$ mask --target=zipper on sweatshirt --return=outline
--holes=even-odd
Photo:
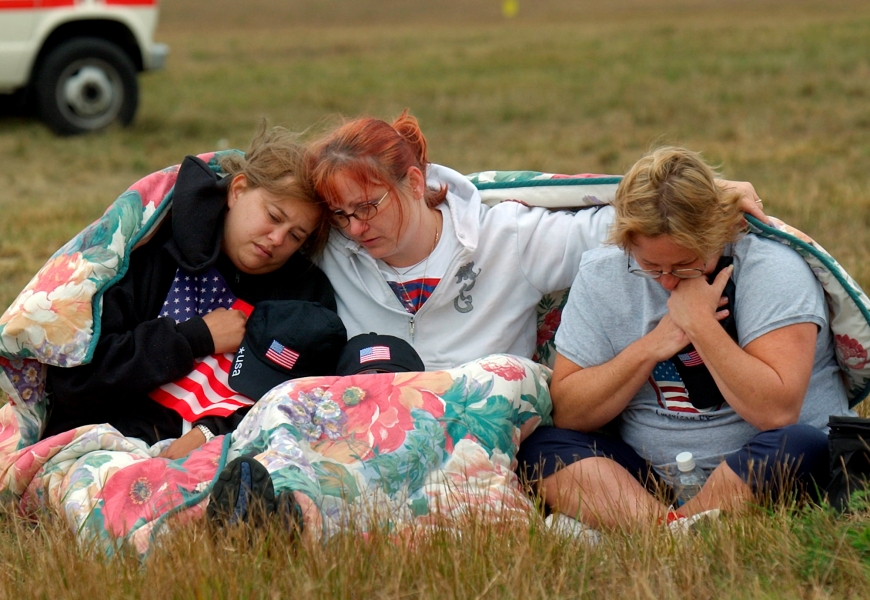
[[[412,344],[414,340],[415,330],[415,315],[411,315],[409,322],[409,333],[411,340]]]

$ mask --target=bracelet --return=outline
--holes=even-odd
[[[209,428],[204,425],[200,424],[195,427],[203,434],[205,438],[205,442],[207,443],[215,437]]]

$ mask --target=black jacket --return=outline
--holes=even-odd
[[[105,292],[98,342],[90,364],[69,368],[49,367],[47,376],[50,413],[43,438],[81,425],[110,423],[126,436],[138,437],[151,444],[163,439],[179,437],[182,430],[182,416],[151,399],[147,394],[161,385],[177,380],[192,370],[195,359],[213,354],[214,346],[207,326],[201,317],[194,317],[180,324],[159,315],[178,267],[197,275],[215,266],[224,277],[234,295],[253,305],[261,301],[291,299],[317,302],[332,310],[337,310],[333,289],[322,271],[297,252],[278,270],[261,276],[241,273],[220,250],[229,178],[221,180],[198,158],[189,156],[182,163],[174,189],[172,211],[149,241],[131,253],[128,271],[120,281]],[[247,410],[241,410],[227,418],[207,417],[197,421],[219,435],[232,430]]]

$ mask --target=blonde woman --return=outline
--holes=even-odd
[[[716,184],[715,174],[698,154],[679,148],[661,148],[637,161],[620,184],[615,201],[615,221],[610,240],[618,246],[585,253],[556,337],[557,355],[551,387],[556,428],[540,428],[523,444],[519,459],[529,478],[541,477],[547,504],[556,512],[575,517],[590,527],[633,527],[646,523],[678,521],[719,508],[738,509],[759,494],[783,491],[779,483],[822,484],[827,470],[826,425],[829,415],[849,413],[844,385],[839,375],[822,288],[802,257],[779,243],[742,233],[738,196]],[[676,511],[651,493],[647,484],[673,473],[676,453],[689,450],[709,476],[700,492]]]

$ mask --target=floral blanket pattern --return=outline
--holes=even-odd
[[[0,497],[15,500],[26,514],[54,507],[82,539],[97,541],[109,550],[126,543],[143,555],[169,528],[164,524],[201,519],[213,481],[227,460],[242,454],[252,454],[268,468],[278,491],[288,489],[307,500],[306,522],[325,538],[350,525],[359,528],[387,525],[397,531],[413,526],[441,524],[472,513],[532,515],[531,503],[521,491],[512,469],[518,443],[540,423],[550,423],[549,368],[528,359],[499,355],[441,372],[299,379],[277,387],[259,401],[232,436],[215,438],[185,459],[172,461],[157,457],[166,442],[150,447],[122,436],[109,425],[88,425],[38,442],[46,414],[45,365],[71,366],[89,362],[98,336],[102,293],[125,274],[130,252],[153,232],[169,211],[177,165],[145,177],[120,196],[98,220],[56,252],[0,318],[0,387],[10,400],[0,408]],[[811,265],[828,293],[841,367],[850,379],[853,404],[865,398],[870,388],[870,302],[857,285],[827,253],[805,235],[781,223],[768,227],[749,219],[754,232],[780,240],[796,249]],[[488,205],[509,199],[558,209],[610,203],[620,178],[600,176],[566,176],[525,171],[470,174]],[[550,363],[554,355],[553,340],[567,296],[565,291],[543,297],[539,305],[537,362]],[[217,152],[200,157],[219,173]]]
[[[308,496],[313,512],[306,513],[306,525],[325,538],[352,524],[358,531],[386,525],[397,531],[419,524],[445,524],[471,513],[502,517],[507,513],[529,516],[535,511],[513,472],[516,450],[521,440],[542,423],[550,424],[549,369],[530,360],[498,354],[448,371],[309,378],[290,381],[272,390],[254,406],[230,440],[219,436],[179,461],[156,458],[165,443],[149,447],[138,440],[125,438],[109,425],[86,426],[48,438],[19,450],[7,451],[6,441],[14,436],[17,423],[10,410],[0,411],[0,488],[3,496],[18,500],[23,511],[33,513],[49,505],[63,515],[83,540],[97,541],[110,551],[125,543],[144,556],[170,520],[176,524],[202,518],[212,483],[228,459],[251,453],[271,471],[277,492],[288,489]]]

